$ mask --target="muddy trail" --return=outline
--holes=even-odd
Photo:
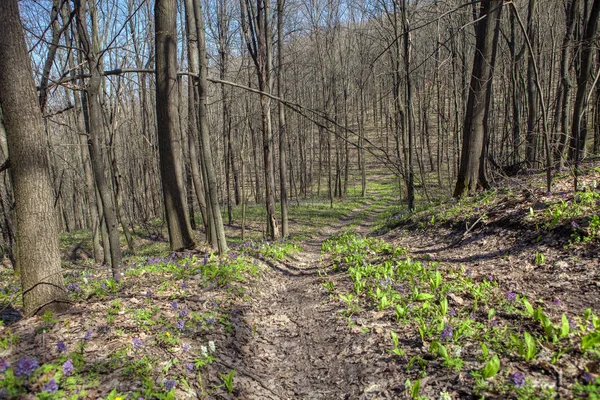
[[[319,263],[322,242],[334,234],[355,225],[354,232],[367,233],[379,210],[369,210],[367,204],[335,225],[327,228],[317,236],[301,244],[304,250],[284,262],[268,262],[269,268],[262,283],[260,295],[239,308],[233,321],[234,333],[225,349],[217,358],[217,363],[236,371],[236,390],[233,397],[247,399],[288,399],[295,398],[314,399],[389,398],[397,396],[402,389],[404,381],[400,373],[394,372],[393,364],[387,356],[382,342],[377,335],[362,335],[349,327],[348,321],[340,313],[341,308],[337,301],[331,301],[319,275]]]

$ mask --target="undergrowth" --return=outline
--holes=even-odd
[[[547,304],[533,302],[516,292],[509,291],[502,293],[493,275],[474,280],[471,270],[443,266],[435,261],[421,262],[406,257],[406,250],[373,238],[367,238],[354,234],[346,233],[331,237],[322,246],[323,256],[331,266],[325,272],[324,287],[345,304],[345,315],[350,325],[356,324],[356,316],[367,310],[375,310],[384,314],[389,322],[390,354],[398,359],[398,363],[420,380],[426,377],[435,365],[431,360],[435,360],[451,372],[463,372],[469,375],[473,392],[481,396],[490,395],[523,399],[550,399],[555,397],[554,378],[558,372],[574,398],[596,398],[600,382],[591,369],[600,361],[600,319],[589,308],[578,317],[568,318],[564,313],[558,321],[551,320],[547,314]],[[327,277],[327,273],[344,271],[352,283],[351,291],[337,290]],[[418,398],[418,381],[405,384],[411,398]],[[428,351],[425,355],[415,350],[415,339]],[[583,368],[573,373],[573,358]]]

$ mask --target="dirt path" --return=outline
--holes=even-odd
[[[330,227],[316,237],[303,243],[303,250],[292,259],[282,263],[270,263],[271,268],[266,277],[266,284],[260,295],[240,310],[238,319],[234,319],[234,331],[229,346],[234,347],[236,355],[232,358],[231,348],[217,357],[226,367],[236,369],[236,398],[251,399],[289,399],[293,398],[314,399],[387,398],[393,395],[390,386],[399,383],[401,379],[391,379],[388,362],[379,363],[373,361],[369,354],[376,351],[380,360],[385,351],[376,335],[361,335],[356,326],[351,328],[339,312],[342,308],[338,301],[330,301],[318,273],[321,243],[353,222],[351,215],[336,226]],[[355,230],[365,234],[378,212],[370,211],[366,218]],[[368,205],[355,211],[352,215],[361,215]]]

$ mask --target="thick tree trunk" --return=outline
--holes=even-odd
[[[484,157],[484,146],[485,126],[489,92],[493,73],[493,65],[496,30],[498,30],[503,0],[482,0],[479,17],[485,17],[476,24],[476,47],[468,99],[463,128],[463,138],[460,165],[454,196],[459,197],[473,193],[481,185],[480,178],[481,164],[485,162]]]
[[[590,11],[583,38],[580,45],[581,57],[581,63],[577,78],[577,89],[575,101],[573,108],[573,113],[571,131],[571,142],[569,150],[569,158],[577,163],[581,159],[585,157],[588,130],[585,116],[586,110],[586,99],[588,95],[588,83],[590,79],[591,68],[593,59],[593,52],[595,48],[593,39],[597,33],[600,14],[600,0],[594,0]]]
[[[190,224],[186,214],[187,210],[183,178],[182,148],[180,140],[178,116],[177,48],[177,31],[176,27],[177,5],[175,0],[157,0],[155,4],[155,34],[156,56],[156,84],[157,102],[156,107],[157,113],[160,168],[166,219],[169,235],[170,246],[172,250],[188,249],[194,246]]]
[[[3,111],[3,118],[11,160],[11,175],[15,197],[16,247],[16,257],[21,275],[24,311],[26,315],[41,314],[47,311],[64,311],[68,304],[62,273],[58,239],[58,229],[51,183],[49,175],[48,155],[45,146],[42,116],[37,97],[29,58],[19,15],[17,0],[0,1],[0,13],[3,17],[3,22],[0,28],[0,106]]]

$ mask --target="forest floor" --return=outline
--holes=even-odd
[[[582,178],[584,191],[573,195],[568,175],[556,177],[554,193],[544,193],[540,177],[530,176],[510,182],[505,188],[484,192],[469,200],[426,203],[411,215],[395,204],[393,178],[384,176],[371,180],[366,198],[353,197],[330,208],[326,202],[300,204],[291,209],[292,240],[268,244],[260,240],[260,211],[249,209],[249,240],[239,239],[239,227],[229,229],[233,251],[221,258],[201,250],[178,254],[165,252],[165,242],[148,240],[129,261],[125,279],[119,285],[106,276],[108,272],[86,260],[64,261],[73,307],[68,314],[19,319],[18,286],[8,270],[0,271],[5,282],[0,303],[8,303],[1,315],[7,326],[0,326],[0,398],[85,399],[191,398],[246,399],[373,399],[397,398],[444,399],[475,398],[597,398],[600,394],[600,276],[600,221],[598,217],[600,168],[591,165]],[[62,237],[66,258],[77,245],[90,246],[85,232]]]

